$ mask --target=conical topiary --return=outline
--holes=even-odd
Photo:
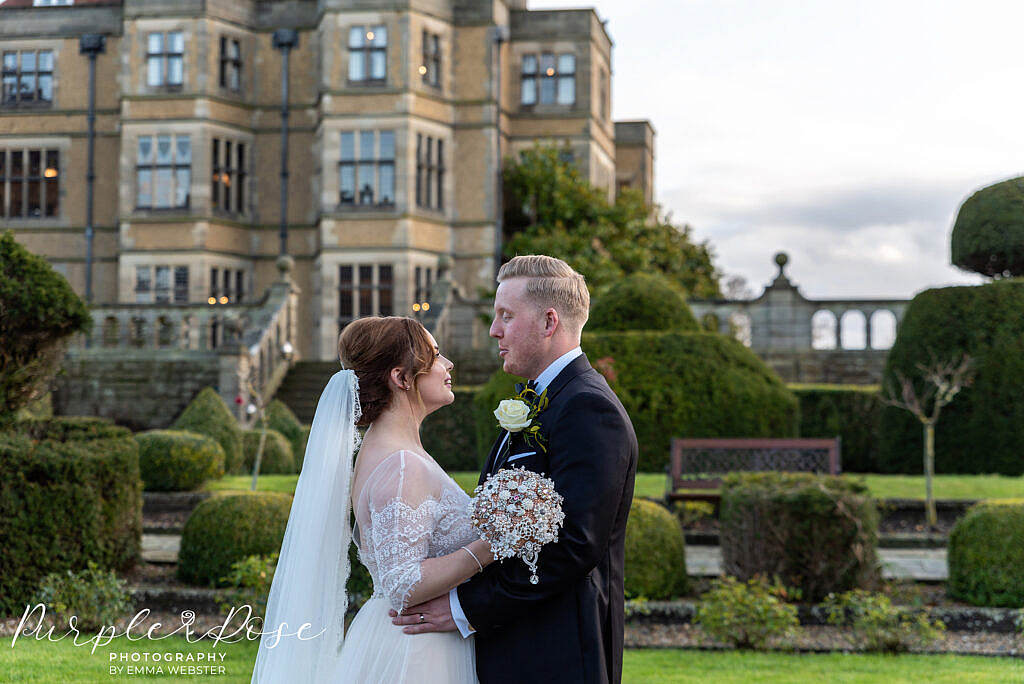
[[[221,444],[225,455],[224,468],[226,472],[235,472],[242,460],[242,432],[237,420],[231,413],[228,407],[214,389],[207,387],[200,391],[185,409],[172,426],[173,429],[185,430],[209,436]]]

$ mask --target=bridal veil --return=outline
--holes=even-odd
[[[347,603],[346,585],[350,572],[348,552],[351,536],[349,521],[351,477],[354,453],[360,443],[355,424],[360,415],[357,378],[353,370],[340,370],[332,376],[318,402],[268,599],[265,619],[251,683],[318,682],[317,673],[333,673],[341,652]]]

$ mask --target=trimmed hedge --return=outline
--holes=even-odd
[[[474,386],[454,387],[455,401],[451,405],[443,407],[427,416],[421,426],[420,434],[423,447],[446,471],[459,471],[476,470],[480,467],[478,438],[475,428],[475,410],[474,401],[479,388]],[[490,441],[485,448],[489,449]]]
[[[140,478],[138,448],[134,438],[119,438],[64,442],[49,440],[35,442],[27,435],[3,432],[0,436],[0,615],[21,614],[44,576],[50,573],[84,569],[91,560],[106,569],[128,570],[139,560],[142,528],[142,483]]]
[[[1024,474],[1021,445],[1024,437],[1024,351],[1024,279],[995,281],[981,286],[937,288],[919,293],[909,304],[885,367],[884,380],[889,383],[896,371],[914,379],[919,391],[924,385],[916,363],[929,364],[932,355],[943,361],[953,360],[966,351],[975,361],[974,384],[962,391],[943,409],[935,431],[935,472],[942,474],[998,474],[1017,476]],[[881,410],[879,440],[879,472],[920,473],[923,449],[923,431],[920,422],[907,411],[889,406]]]
[[[275,430],[267,429],[265,442],[260,467],[260,474],[293,474],[297,472],[291,446],[288,440],[280,433]],[[255,460],[258,449],[261,429],[243,430],[243,458],[241,466],[237,474],[251,474],[255,465]]]
[[[206,435],[219,442],[225,453],[225,472],[233,473],[238,471],[242,463],[242,429],[228,407],[214,389],[207,387],[200,391],[184,410],[171,427],[177,430],[184,430]]]
[[[720,539],[725,573],[744,580],[760,575],[779,578],[784,585],[801,589],[804,601],[819,602],[828,595],[856,588],[871,588],[877,580],[877,534],[879,515],[876,504],[863,483],[842,478],[802,473],[763,472],[759,473],[734,473],[724,477],[720,505]]]
[[[956,524],[950,534],[948,550],[949,581],[947,590],[951,596],[979,606],[1024,608],[1024,501],[1005,502],[991,501],[974,506]]]
[[[960,207],[951,235],[951,261],[955,266],[990,276],[1007,274],[1015,276],[1024,275],[1024,177],[1017,177],[983,188],[970,196]]]
[[[275,430],[285,437],[290,444],[295,465],[295,472],[300,472],[304,457],[309,426],[304,426],[290,409],[282,401],[274,399],[267,405],[266,412],[268,428]]]
[[[180,580],[191,584],[209,586],[223,586],[219,579],[229,574],[232,564],[251,555],[263,555],[280,552],[293,497],[286,493],[255,492],[251,493],[216,496],[206,499],[195,508],[185,524],[181,540],[177,575]]]
[[[10,415],[44,393],[49,382],[59,370],[68,342],[75,333],[89,331],[93,324],[88,307],[63,276],[55,271],[45,258],[31,252],[16,240],[13,231],[7,229],[0,237],[0,343],[0,416]]]
[[[677,518],[662,506],[648,500],[634,498],[627,522],[625,541],[625,562],[624,581],[626,597],[630,599],[641,597],[652,600],[667,600],[684,594],[688,589],[689,582],[686,570],[684,534]]]
[[[662,472],[668,464],[670,441],[673,437],[796,437],[799,421],[798,401],[773,371],[750,350],[734,339],[711,332],[634,332],[583,333],[582,347],[592,365],[603,372],[631,418],[638,439],[640,452],[638,472]],[[517,379],[498,370],[482,388],[477,399],[478,443],[484,456],[499,432],[492,412],[500,400],[511,396]]]
[[[88,416],[62,416],[39,419],[29,419],[18,421],[13,427],[14,431],[25,435],[34,440],[78,441],[90,441],[98,439],[114,439],[131,437],[132,432],[126,427],[115,425],[111,419]]]
[[[221,478],[224,474],[224,452],[219,443],[207,436],[186,431],[166,430],[154,430],[136,434],[135,438],[139,445],[139,459],[141,476],[146,491],[191,491],[197,489],[208,480]]]
[[[586,327],[588,332],[607,332],[633,330],[684,331],[696,331],[699,327],[683,295],[663,276],[636,271],[612,284],[594,301]]]
[[[787,385],[797,398],[800,405],[800,419],[799,436],[806,438],[841,438],[841,464],[843,472],[869,473],[878,471],[878,440],[879,418],[883,404],[879,401],[879,386],[812,384],[798,384],[792,383]]]

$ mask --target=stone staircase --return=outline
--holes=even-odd
[[[330,377],[342,367],[338,361],[299,361],[292,366],[273,397],[280,400],[291,409],[302,423],[308,424],[312,422],[318,400]]]

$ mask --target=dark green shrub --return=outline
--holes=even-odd
[[[110,419],[90,416],[61,416],[53,418],[20,420],[15,423],[12,429],[35,440],[78,441],[89,441],[97,439],[124,438],[130,437],[132,433],[129,429],[114,424]]]
[[[353,542],[348,551],[350,566],[350,575],[346,587],[349,597],[349,610],[357,609],[373,594],[373,582],[368,570],[360,561],[357,546]]]
[[[761,577],[751,578],[746,583],[738,581],[733,577],[727,576],[713,581],[711,589],[700,597],[695,618],[695,622],[704,632],[717,641],[739,648],[764,649],[773,643],[785,646],[793,637],[799,625],[796,607],[784,602],[788,592],[777,582],[771,585]]]
[[[477,470],[479,466],[478,458],[479,450],[474,418],[474,401],[479,388],[475,387],[454,387],[455,400],[452,404],[432,413],[423,421],[420,433],[424,449],[447,471],[458,471]]]
[[[805,599],[818,602],[830,593],[872,587],[877,579],[876,545],[879,516],[876,505],[863,483],[842,478],[801,473],[736,473],[725,476],[721,491],[720,518],[720,541],[725,572],[744,580],[755,576],[778,577],[787,586],[798,588]]]
[[[184,410],[172,426],[172,429],[185,430],[209,436],[221,444],[225,455],[225,472],[237,473],[242,463],[242,429],[228,407],[214,389],[207,387],[200,391]]]
[[[951,596],[979,606],[1024,607],[1024,501],[996,502],[983,503],[973,507],[956,524],[950,534],[948,549],[948,566],[949,570],[948,591]]]
[[[90,330],[93,323],[87,307],[75,293],[65,278],[54,270],[44,258],[31,253],[15,240],[13,232],[9,230],[0,235],[0,354],[0,415],[9,415],[44,393],[50,380],[58,370],[68,343],[73,334]]]
[[[983,188],[970,196],[960,207],[951,236],[951,259],[953,264],[961,268],[990,276],[1024,276],[1024,177],[1018,177]]]
[[[70,617],[75,616],[74,627],[80,630],[97,630],[103,627],[112,626],[132,608],[131,593],[127,588],[127,582],[119,578],[116,573],[101,569],[94,561],[89,560],[86,569],[79,572],[68,570],[63,573],[51,573],[45,577],[32,601],[33,605],[43,603],[58,625],[70,625]]]
[[[150,491],[191,491],[197,489],[208,480],[221,478],[224,474],[224,454],[221,445],[206,435],[176,430],[154,430],[134,435],[139,447],[140,470],[145,490]]]
[[[663,507],[651,501],[634,498],[627,522],[625,542],[625,567],[624,584],[627,598],[644,598],[654,600],[669,599],[684,594],[688,588],[688,577],[686,572],[684,535],[677,518]]]
[[[267,426],[283,435],[290,443],[295,465],[295,472],[300,472],[304,457],[308,432],[295,415],[284,403],[279,400],[275,399],[266,407]]]
[[[252,555],[263,555],[280,552],[293,497],[285,493],[256,492],[210,497],[195,508],[185,524],[181,540],[177,575],[179,579],[190,584],[207,585],[222,583],[222,578],[229,574],[233,563]]]
[[[43,577],[50,573],[84,569],[91,559],[102,568],[129,570],[139,560],[142,526],[142,486],[139,470],[138,446],[132,438],[102,439],[81,442],[33,441],[24,434],[0,433],[0,602],[0,614],[21,614]]]
[[[287,439],[275,430],[267,429],[263,452],[260,467],[260,474],[294,474],[296,469],[291,447]],[[239,474],[252,474],[260,440],[261,429],[243,430],[243,458]]]
[[[853,646],[872,652],[899,653],[930,644],[944,633],[945,625],[941,620],[931,621],[926,612],[893,605],[889,597],[883,594],[869,592],[857,589],[838,595],[830,594],[824,604],[830,624],[850,629],[843,632]]]
[[[663,472],[668,463],[670,442],[673,437],[795,437],[798,424],[798,403],[775,373],[752,352],[735,340],[719,334],[704,332],[623,332],[619,333],[583,333],[582,347],[592,365],[602,371],[629,414],[639,442],[640,456],[638,472]],[[511,396],[517,379],[498,370],[481,389],[476,404],[478,439],[483,457],[499,433],[493,411],[500,400]]]
[[[933,356],[941,361],[953,361],[965,352],[972,357],[976,374],[972,385],[962,390],[948,406],[944,407],[935,430],[935,472],[939,474],[999,474],[1017,476],[1024,474],[1024,459],[1021,451],[1024,435],[1024,351],[1024,279],[995,281],[981,286],[940,288],[923,291],[910,302],[887,360],[883,381],[894,382],[896,371],[913,379],[919,394],[925,386],[917,363],[930,364]],[[922,473],[923,433],[921,423],[907,411],[893,407],[883,407],[880,418],[879,464],[881,472]]]
[[[811,384],[789,384],[788,388],[794,393],[800,403],[800,421],[799,436],[807,438],[841,438],[841,465],[844,472],[878,472],[878,437],[880,412],[883,406],[879,400],[878,386]]]
[[[682,331],[693,331],[698,329],[698,325],[682,293],[673,287],[664,276],[640,272],[636,272],[613,283],[594,301],[586,327],[587,332],[608,332],[632,330]]]

